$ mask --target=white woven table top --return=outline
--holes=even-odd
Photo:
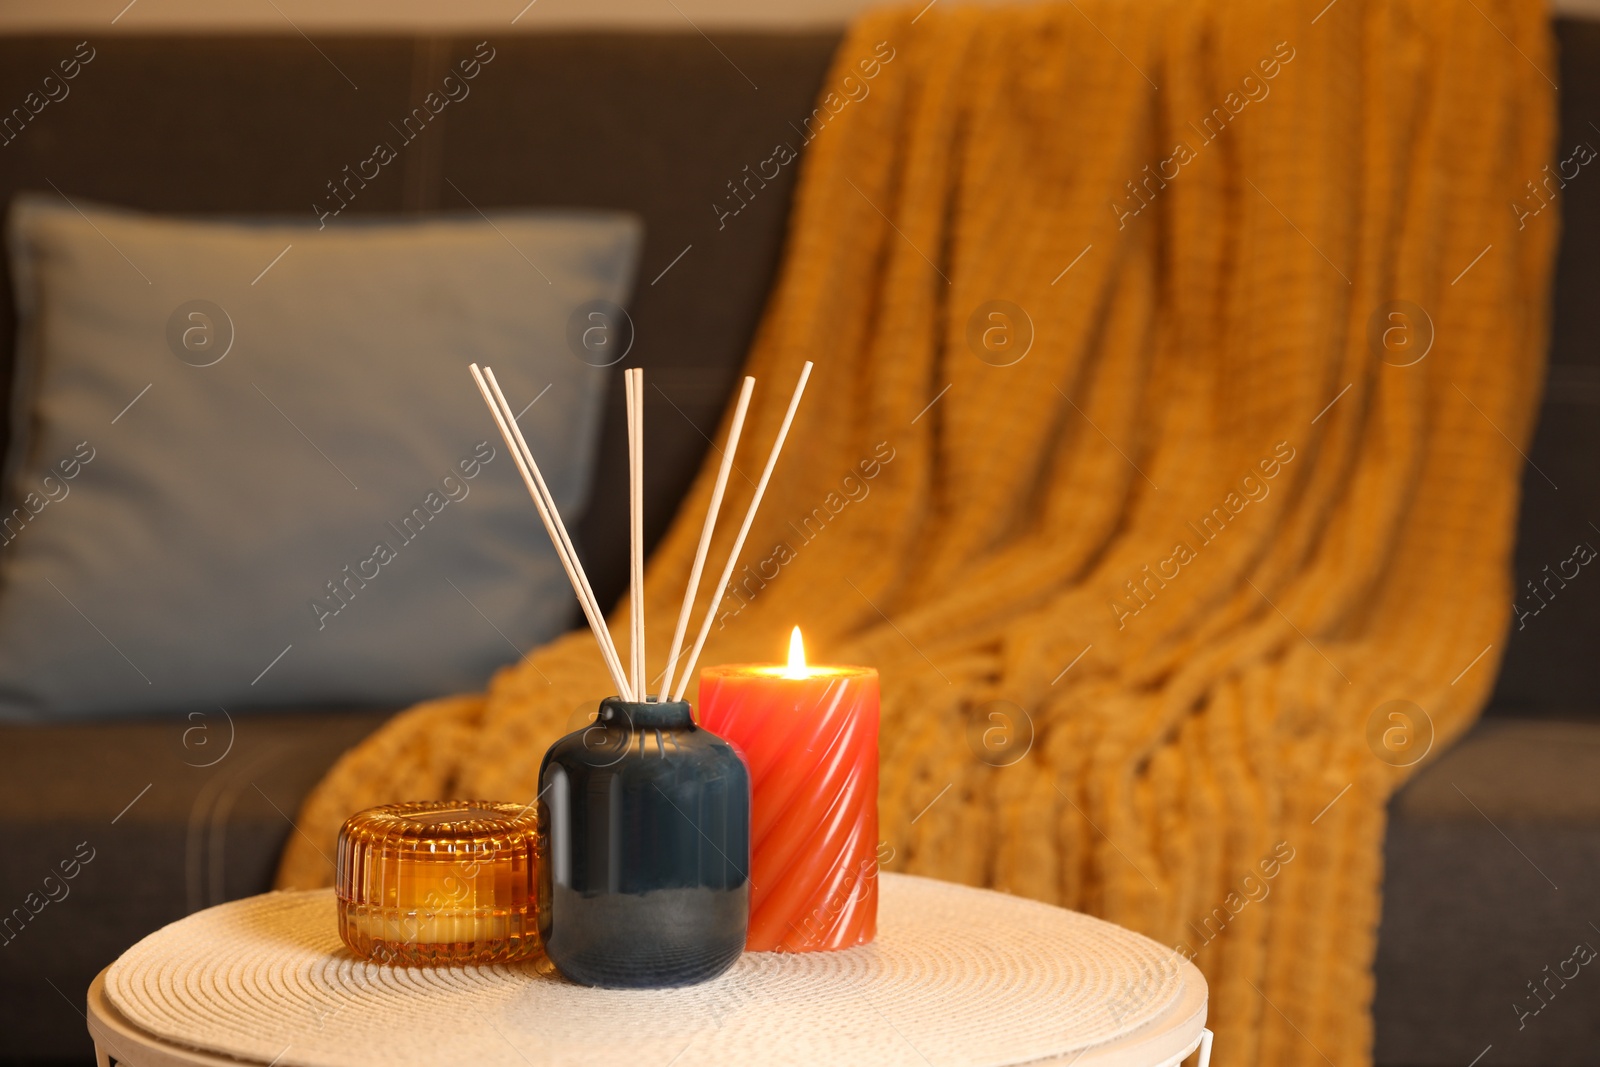
[[[825,1062],[923,1067],[960,1064],[993,1067],[1073,1057],[1087,1049],[1124,1046],[1163,1029],[1198,1033],[1204,1017],[1204,981],[1191,965],[1149,939],[1102,920],[1010,896],[916,877],[883,874],[877,942],[841,953],[747,954],[722,979],[665,992],[587,989],[516,966],[405,968],[366,963],[348,952],[337,937],[332,890],[274,893],[213,907],[168,926],[131,947],[104,975],[108,1001],[136,1028],[167,1042],[264,1064],[340,1067],[404,1064],[540,1067],[557,1063],[657,1067],[720,1063],[807,1064]]]

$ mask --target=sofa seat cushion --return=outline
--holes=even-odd
[[[1600,1044],[1600,960],[1578,962],[1600,946],[1600,910],[1595,904],[1600,887],[1600,726],[1589,720],[1489,718],[1416,776],[1391,802],[1375,994],[1376,1061],[1387,1067],[1469,1064],[1492,1045],[1484,1064],[1550,1067],[1593,1063]]]
[[[58,1059],[71,1048],[82,1050],[78,1062],[91,1062],[92,1050],[80,1013],[83,993],[94,975],[133,943],[159,927],[212,904],[269,890],[279,855],[301,801],[341,753],[381,725],[389,712],[317,711],[232,717],[219,712],[182,719],[46,726],[0,724],[0,951],[0,1062]]]

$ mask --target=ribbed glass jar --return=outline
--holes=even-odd
[[[538,925],[541,842],[537,809],[531,805],[475,800],[395,803],[366,810],[349,818],[339,832],[336,884],[339,931],[346,946],[371,961],[399,964],[459,964],[544,959]]]

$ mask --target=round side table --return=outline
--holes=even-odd
[[[536,1067],[559,1064],[696,1067],[713,1064],[871,1064],[886,1067],[1174,1067],[1198,1049],[1203,1067],[1210,1054],[1206,984],[1199,971],[1168,948],[1108,922],[1008,895],[904,875],[882,874],[877,942],[842,952],[800,954],[748,953],[721,979],[681,990],[595,990],[537,974],[531,966],[398,967],[368,963],[348,952],[337,937],[332,890],[274,893],[219,905],[174,923],[140,941],[96,978],[88,993],[88,1020],[100,1067],[291,1067],[370,1067],[395,1064]]]

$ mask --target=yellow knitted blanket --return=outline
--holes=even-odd
[[[1543,5],[1530,0],[1435,4],[1414,0],[1086,0],[979,9],[918,3],[864,16],[846,36],[811,117],[786,259],[747,368],[760,379],[725,515],[741,515],[802,360],[818,367],[702,663],[780,659],[798,622],[817,661],[871,663],[883,672],[881,807],[884,867],[999,888],[1114,919],[1191,955],[1208,978],[1223,1063],[1352,1065],[1370,1060],[1372,977],[1386,799],[1418,756],[1459,736],[1489,694],[1506,633],[1518,479],[1542,375],[1555,213],[1520,211],[1553,148],[1553,56]],[[327,885],[335,829],[350,812],[377,802],[454,795],[532,798],[541,752],[611,689],[591,636],[577,631],[497,674],[487,692],[419,705],[343,758],[305,805],[279,877],[282,885]],[[666,649],[715,467],[704,470],[648,570],[649,647]],[[726,520],[710,558],[724,558],[738,522]]]

